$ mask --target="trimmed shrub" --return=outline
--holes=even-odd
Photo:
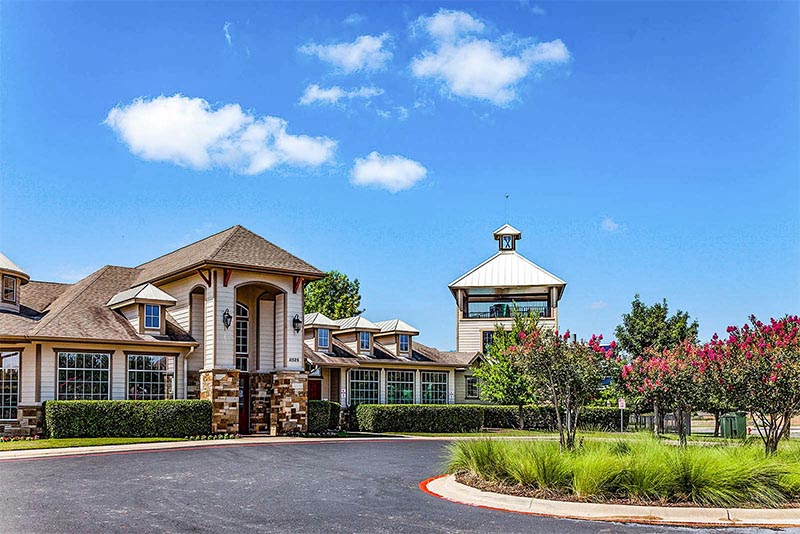
[[[584,407],[581,413],[579,424],[580,423],[581,428],[587,429],[607,431],[619,431],[620,425],[620,410],[616,407]],[[627,429],[630,418],[630,410],[623,410],[623,418],[624,428]]]
[[[483,413],[484,407],[472,405],[388,405],[362,404],[357,407],[356,412],[359,429],[366,432],[428,432],[432,433],[473,432],[480,430],[483,423]]]
[[[319,400],[308,400],[308,433],[321,433],[326,431],[329,425],[331,409],[331,402]]]
[[[487,428],[518,428],[519,424],[518,408],[513,406],[484,406],[484,417],[483,426]]]
[[[620,415],[619,410],[614,407],[585,407],[581,413],[580,427],[584,429],[615,431],[619,431]],[[542,430],[551,431],[557,428],[557,422],[555,410],[552,406],[526,405],[524,409],[524,425],[527,430]],[[491,428],[518,428],[518,408],[514,406],[484,406],[484,427]],[[630,418],[630,410],[624,410],[624,424],[626,429]]]
[[[341,407],[340,403],[334,402],[330,402],[330,414],[328,423],[327,428],[333,430],[337,429],[339,426]]]
[[[212,408],[211,402],[206,400],[164,400],[142,401],[113,400],[109,401],[76,401],[47,401],[45,408],[45,419],[49,437],[57,438],[110,437],[181,437],[195,435],[206,435],[211,433]]]

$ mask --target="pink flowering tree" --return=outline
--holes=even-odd
[[[649,403],[666,408],[675,413],[678,423],[678,430],[680,445],[687,446],[687,429],[685,423],[685,417],[703,396],[704,375],[708,370],[707,360],[699,356],[697,349],[691,341],[686,341],[673,348],[661,350],[647,349],[644,354],[622,367],[622,376],[626,389]]]
[[[614,368],[619,366],[619,360],[613,354],[613,348],[604,351],[600,346],[602,336],[597,337],[593,336],[588,343],[570,340],[570,333],[566,332],[562,337],[557,331],[542,329],[537,336],[521,335],[519,343],[508,348],[511,359],[535,384],[542,397],[551,401],[555,409],[561,449],[574,450],[581,409],[599,393],[604,377],[616,375]]]
[[[797,315],[785,317],[779,320],[771,319],[768,325],[751,316],[750,323],[740,327],[732,326],[727,329],[728,339],[720,339],[716,334],[704,348],[704,354],[709,366],[716,366],[720,384],[726,393],[728,404],[749,411],[759,435],[764,443],[767,454],[775,453],[781,438],[787,434],[791,418],[800,412],[800,319]]]

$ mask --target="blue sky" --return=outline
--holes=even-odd
[[[586,337],[595,332],[609,337],[636,292],[649,302],[663,298],[699,319],[703,338],[753,314],[765,317],[797,312],[800,307],[800,50],[797,3],[402,3],[158,4],[154,3],[30,4],[4,2],[0,8],[0,195],[0,249],[38,280],[73,281],[106,264],[135,265],[238,222],[321,268],[340,270],[360,279],[366,316],[375,321],[399,316],[422,330],[421,341],[443,348],[454,347],[454,303],[446,285],[496,251],[491,232],[505,222],[505,194],[510,194],[509,221],[524,232],[518,251],[569,282],[560,306],[561,326]]]

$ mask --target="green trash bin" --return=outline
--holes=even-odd
[[[720,420],[720,424],[722,436],[729,439],[738,438],[744,438],[747,436],[746,415],[744,412],[730,412],[722,416]]]

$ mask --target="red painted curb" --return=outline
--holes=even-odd
[[[63,453],[36,457],[0,459],[0,463],[27,461],[36,461],[56,459],[133,454],[181,451],[190,451],[204,449],[218,449],[225,448],[271,446],[305,445],[318,444],[357,443],[397,442],[408,441],[403,439],[379,438],[377,439],[361,439],[352,441],[319,439],[299,442],[249,443],[228,443],[175,447],[151,448],[135,450],[117,451]]]
[[[428,484],[435,480],[449,476],[448,473],[429,478],[419,483],[419,489],[431,496],[455,503],[483,509],[526,515],[559,519],[630,524],[637,524],[692,527],[697,528],[768,528],[773,529],[796,528],[797,525],[763,524],[741,524],[733,523],[728,524],[660,521],[648,520],[644,518],[589,518],[577,516],[548,514],[540,512],[528,512],[501,508],[459,501],[433,492],[428,488]]]

